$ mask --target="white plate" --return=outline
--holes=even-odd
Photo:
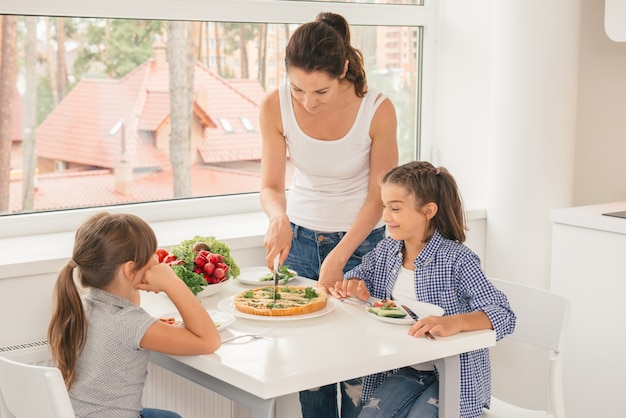
[[[215,324],[218,330],[221,331],[225,329],[230,325],[236,320],[235,316],[225,312],[206,309]],[[159,316],[159,318],[174,318],[175,321],[182,321],[182,317],[178,311],[164,314]]]
[[[232,296],[218,301],[217,308],[226,313],[231,314],[237,317],[254,320],[265,321],[276,321],[280,322],[285,321],[291,321],[308,319],[317,317],[328,314],[334,310],[336,301],[329,297],[326,307],[321,310],[307,314],[288,316],[263,316],[244,313],[237,310],[234,304],[234,300],[235,296]]]
[[[403,300],[393,300],[399,308],[403,304],[409,307],[418,317],[422,318],[428,316],[441,316],[444,312],[442,308],[433,304],[423,302]],[[371,316],[378,320],[389,323],[398,324],[411,324],[415,321],[407,314],[407,317],[400,318],[386,317],[380,316],[368,311],[366,307],[366,312]]]
[[[240,275],[234,279],[244,284],[256,286],[264,286],[268,285],[273,286],[273,281],[261,281],[260,278],[272,271],[265,266],[260,266],[258,267],[249,267],[240,269]],[[279,284],[283,285],[286,283],[282,280],[279,280]],[[287,282],[296,277],[298,276],[292,276]],[[294,271],[289,269],[293,273],[297,273]]]

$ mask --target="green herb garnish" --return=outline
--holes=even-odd
[[[292,276],[293,278],[297,274],[290,271],[289,272],[288,266],[284,265],[278,268],[278,272],[279,280],[281,280],[286,284]],[[274,274],[275,273],[271,272],[264,275],[259,278],[260,281],[273,281],[274,279]]]

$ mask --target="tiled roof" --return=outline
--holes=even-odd
[[[38,176],[35,197],[35,211],[52,210],[110,205],[171,199],[173,196],[172,173],[169,169],[134,175],[130,195],[124,195],[115,191],[115,179],[110,170],[81,171],[53,173]],[[191,175],[193,196],[205,196],[244,193],[258,191],[260,187],[260,173],[248,171],[215,167],[193,166]],[[21,210],[22,183],[20,179],[10,181],[10,201],[11,211],[15,213]]]
[[[37,155],[42,158],[72,162],[88,166],[111,168],[119,158],[121,151],[122,131],[109,135],[112,128],[120,120],[124,121],[124,131],[126,158],[135,168],[166,167],[170,164],[166,153],[155,146],[152,134],[169,122],[169,74],[167,64],[157,65],[154,60],[150,59],[120,80],[81,80],[40,126],[37,132]],[[258,124],[258,107],[264,93],[258,82],[251,80],[233,82],[222,79],[197,62],[195,71],[194,112],[204,127],[204,138],[200,139],[198,151],[204,163],[213,163],[252,160],[259,160],[261,155],[261,141]],[[226,118],[233,128],[233,132],[226,132],[219,121]],[[242,122],[242,116],[252,125],[252,132],[248,130]]]

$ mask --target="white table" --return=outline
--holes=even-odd
[[[488,330],[462,333],[451,337],[440,337],[435,341],[407,336],[409,325],[398,325],[379,321],[367,314],[362,306],[339,302],[331,297],[334,310],[322,316],[294,321],[264,321],[239,318],[221,333],[223,339],[236,335],[275,328],[268,336],[262,339],[251,340],[247,338],[225,343],[215,354],[183,357],[152,353],[151,360],[156,364],[250,408],[254,418],[270,418],[275,416],[275,398],[307,389],[362,376],[428,361],[435,361],[440,373],[440,417],[459,417],[459,353],[495,345],[495,332]],[[176,309],[165,294],[143,293],[142,306],[153,315],[158,316]],[[218,301],[252,287],[235,281],[215,295],[201,300],[206,309],[216,309]],[[289,285],[309,285],[315,282],[297,277]]]

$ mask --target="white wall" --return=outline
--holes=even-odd
[[[581,206],[626,200],[626,42],[616,42],[609,39],[604,28],[604,1],[582,0],[579,72],[578,103],[577,116],[573,206]],[[626,16],[621,16],[622,27],[626,27]]]
[[[448,167],[459,180],[466,203],[487,208],[486,271],[488,276],[548,288],[550,284],[551,240],[550,210],[572,205],[577,112],[580,0],[475,1],[445,0],[441,2],[440,57],[438,64],[438,113],[437,126],[438,162]],[[547,376],[541,372],[546,363],[536,350],[509,344],[505,341],[494,350],[494,395],[535,408],[544,407]],[[531,357],[521,368],[511,368],[517,355]],[[511,370],[515,370],[515,383],[510,378]]]

